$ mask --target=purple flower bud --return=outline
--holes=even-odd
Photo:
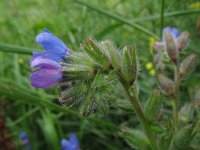
[[[80,148],[78,140],[75,134],[74,133],[70,133],[70,135],[69,140],[63,139],[61,140],[61,144],[62,150],[80,150]]]
[[[41,33],[36,36],[36,40],[43,48],[44,49],[48,52],[56,55],[65,55],[67,50],[67,46],[58,38],[50,32],[49,31],[45,29],[44,32]]]
[[[32,86],[36,87],[37,88],[48,88],[55,85],[61,80],[62,76],[62,66],[55,61],[52,60],[44,57],[43,57],[40,56],[32,58],[32,59],[30,63],[31,67],[34,67],[39,68],[39,69],[31,73],[30,78]]]
[[[164,28],[163,29],[163,35],[162,33],[163,36],[162,41],[164,42],[165,41],[164,32],[168,31],[171,32],[171,33],[173,37],[174,39],[175,37],[175,39],[179,37],[180,33],[180,31],[176,28],[170,27],[166,27]]]
[[[36,55],[44,56],[48,58],[58,62],[66,60],[64,58],[65,55],[69,55],[71,53],[68,50],[67,46],[58,38],[56,36],[46,29],[43,30],[45,31],[41,33],[36,36],[36,40],[43,48],[46,52],[44,53],[37,53]]]

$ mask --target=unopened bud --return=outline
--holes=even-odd
[[[174,39],[171,32],[169,31],[165,31],[164,34],[165,38],[166,42],[165,40],[166,44],[166,49],[169,57],[176,65],[178,61],[178,52],[175,40]]]
[[[177,40],[177,45],[178,51],[183,51],[187,45],[189,38],[189,32],[183,32],[179,37]]]
[[[172,95],[174,94],[175,88],[175,83],[170,79],[164,75],[163,74],[159,74],[158,77],[158,79],[162,88],[164,89],[167,94]]]
[[[197,55],[192,53],[193,54],[191,54],[183,60],[183,61],[180,66],[180,76],[182,77],[192,72],[194,69],[197,63],[198,58]]]

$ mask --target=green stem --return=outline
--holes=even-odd
[[[136,95],[135,90],[132,90],[130,91],[131,88],[121,76],[118,77],[120,77],[120,81],[124,88],[129,99],[132,104],[134,111],[141,122],[142,125],[145,133],[147,137],[151,143],[151,145],[153,149],[153,150],[157,150],[157,148],[154,138],[153,140],[153,135],[150,128],[150,122],[146,119],[144,114],[139,103],[139,100],[137,94]]]
[[[174,119],[175,129],[176,131],[179,125],[179,119],[178,115],[179,111],[179,103],[180,95],[179,97],[180,87],[180,65],[178,60],[176,67],[175,74],[175,94],[174,109]]]
[[[0,43],[0,51],[4,52],[15,53],[23,54],[28,55],[32,55],[32,52],[36,50],[35,49],[23,47],[15,45],[7,44]]]
[[[164,8],[165,0],[162,0],[161,7],[161,13],[160,18],[161,22],[160,27],[160,37],[162,40],[162,32],[164,24]]]

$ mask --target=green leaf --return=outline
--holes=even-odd
[[[173,141],[173,145],[176,150],[187,150],[191,141],[193,138],[195,134],[193,132],[193,127],[191,126],[187,126],[183,128],[178,131],[174,137]]]
[[[58,136],[56,131],[57,131],[55,127],[55,121],[52,115],[53,115],[48,109],[44,109],[46,110],[42,113],[42,119],[38,120],[39,124],[41,128],[46,141],[49,144],[47,144],[49,148],[50,149],[59,150],[60,148],[60,144]]]
[[[164,127],[159,123],[152,123],[150,126],[151,130],[156,133],[161,134],[163,134],[165,131]]]
[[[145,136],[143,132],[140,131],[135,129],[125,128],[123,129],[122,130],[121,135],[128,144],[133,148],[135,148],[139,150],[150,150],[151,148],[150,143],[146,136]]]
[[[146,103],[145,107],[145,111],[144,111],[146,118],[152,121],[156,121],[158,118],[160,114],[161,108],[162,97],[161,93],[159,89],[156,89],[152,94],[151,96]]]

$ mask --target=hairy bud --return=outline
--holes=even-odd
[[[197,55],[192,53],[193,54],[191,54],[184,59],[180,66],[180,76],[182,77],[186,75],[187,75],[193,71],[197,63],[198,58]]]
[[[132,84],[136,79],[137,78],[138,70],[138,65],[139,67],[137,55],[135,47],[131,46],[127,46],[123,48],[123,57],[121,69],[122,74],[127,82]]]
[[[159,89],[157,89],[152,93],[151,97],[148,100],[145,106],[145,112],[144,110],[145,115],[149,120],[153,121],[157,120],[160,114],[161,107],[162,97],[161,93]]]
[[[174,94],[175,88],[175,83],[170,79],[162,74],[159,74],[158,77],[158,79],[162,88],[164,89],[167,94],[172,95]]]
[[[186,48],[189,38],[189,32],[183,32],[179,37],[177,40],[177,45],[178,51],[182,51]]]
[[[178,54],[179,56],[177,48],[176,43],[171,33],[172,32],[166,31],[164,33],[165,38],[166,42],[165,40],[166,44],[166,49],[169,57],[176,65],[178,61]]]

